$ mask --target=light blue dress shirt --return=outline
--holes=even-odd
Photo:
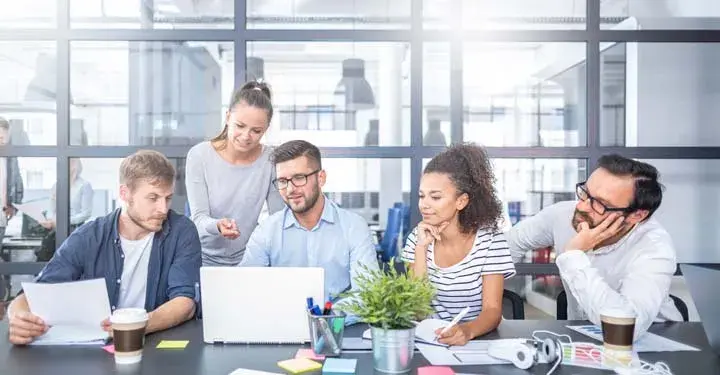
[[[326,197],[320,221],[310,230],[303,228],[288,207],[268,217],[256,228],[249,239],[243,259],[239,266],[252,267],[266,266],[277,267],[322,267],[325,271],[325,293],[333,298],[351,287],[355,289],[355,276],[364,271],[360,265],[364,264],[371,269],[378,269],[376,251],[372,241],[371,232],[366,221],[359,215],[339,207],[331,200]]]

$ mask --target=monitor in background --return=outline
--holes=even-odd
[[[717,286],[720,285],[720,264],[681,264],[680,268],[697,309],[709,342],[715,353],[720,357],[720,295],[717,291]]]

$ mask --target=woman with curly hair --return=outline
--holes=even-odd
[[[451,320],[466,307],[470,309],[461,322],[438,337],[440,342],[452,345],[464,345],[470,340],[494,330],[499,325],[502,318],[502,298],[505,279],[515,275],[515,270],[505,237],[497,227],[502,215],[501,204],[494,189],[494,176],[490,160],[483,148],[472,144],[463,144],[453,146],[433,158],[424,169],[419,188],[419,204],[422,220],[408,237],[402,256],[417,277],[428,277],[438,291],[432,303],[435,310],[435,319]]]

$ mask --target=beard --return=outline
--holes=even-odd
[[[299,214],[303,214],[307,212],[314,207],[318,200],[320,195],[318,187],[314,187],[313,191],[309,197],[304,197],[304,201],[300,204],[296,205],[291,203],[290,197],[286,203],[289,208],[295,213]]]
[[[151,232],[159,232],[162,228],[162,224],[168,215],[156,216],[148,219],[144,219],[139,215],[134,212],[134,200],[130,199],[127,203],[127,215],[130,220],[136,225],[144,230]],[[160,225],[156,226],[149,226],[149,222],[154,219],[160,220]]]
[[[591,230],[592,229],[599,225],[594,222],[588,213],[575,209],[574,214],[572,220],[572,225],[577,231],[579,226],[581,222],[586,222]]]

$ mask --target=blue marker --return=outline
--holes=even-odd
[[[312,310],[314,304],[313,299],[312,297],[308,297],[306,300],[308,310]]]

